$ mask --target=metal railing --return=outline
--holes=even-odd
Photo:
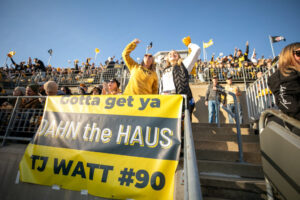
[[[0,97],[0,99],[7,99],[15,101],[6,108],[0,109],[0,139],[2,139],[2,146],[5,144],[6,140],[27,141],[31,141],[33,136],[37,130],[39,126],[41,119],[43,115],[43,105],[40,101],[45,100],[46,96],[37,96],[23,97],[25,96],[16,97],[10,96],[12,97]]]
[[[242,143],[242,139],[240,125],[240,117],[239,115],[240,113],[237,98],[235,94],[231,92],[227,91],[224,89],[219,89],[220,91],[232,96],[234,100],[234,107],[235,113],[233,113],[225,107],[223,106],[222,108],[233,118],[234,118],[236,123],[235,123],[237,131],[237,138],[239,153],[239,160],[240,162],[244,162],[243,151]]]
[[[246,96],[248,112],[248,116],[250,120],[255,121],[259,120],[259,118],[262,112],[267,109],[272,108],[278,109],[275,103],[275,98],[268,86],[268,78],[274,73],[277,68],[277,65],[275,65],[270,69],[261,75],[262,76],[255,81],[251,84],[250,84],[246,90]]]
[[[207,67],[198,67],[197,72],[198,70],[197,75],[195,79],[199,80],[201,82],[209,82],[212,78],[214,76],[218,76],[219,82],[223,82],[226,81],[228,75],[229,77],[229,74],[232,78],[233,82],[242,82],[246,81],[248,82],[252,82],[257,79],[257,73],[262,72],[264,72],[263,73],[267,71],[267,68],[263,66],[259,67],[244,67],[244,66],[236,68],[231,67],[229,68],[215,68],[209,67],[205,66]]]
[[[187,200],[202,200],[202,194],[199,175],[195,150],[191,124],[190,118],[190,114],[188,109],[187,104],[188,103],[186,95],[183,95],[185,102],[184,128],[184,199]]]
[[[72,71],[68,73],[59,73],[55,72],[43,73],[40,72],[31,74],[26,73],[22,73],[8,74],[2,76],[2,81],[1,79],[0,84],[4,88],[8,89],[12,89],[18,86],[26,87],[28,85],[33,83],[36,84],[43,83],[49,81],[53,81],[57,82],[61,86],[76,86],[82,83],[87,85],[100,84],[104,81],[114,78],[119,79],[120,83],[124,83],[123,78],[129,78],[127,69],[126,71],[123,65],[116,68],[99,69],[95,70],[79,71]]]
[[[294,127],[298,128],[300,131],[300,121],[294,118],[288,116],[279,110],[271,109],[267,109],[262,112],[260,117],[259,120],[259,132],[261,133],[264,129],[266,125],[265,122],[267,117],[271,115],[274,116],[275,116],[286,123],[287,123],[293,126]]]
[[[61,86],[75,86],[81,83],[89,85],[96,84],[101,84],[103,81],[113,79],[111,78],[116,78],[120,81],[122,90],[124,89],[130,77],[130,73],[129,72],[124,65],[118,65],[114,68],[100,68],[77,71],[74,70],[70,71],[65,71],[61,72],[51,71],[45,73],[41,72],[25,73],[21,72],[11,73],[3,73],[2,78],[0,84],[3,88],[12,89],[18,86],[24,87],[32,83],[42,83],[51,80],[57,82]],[[233,77],[233,82],[252,82],[257,79],[257,73],[267,71],[266,67],[255,67],[225,68],[210,68],[208,64],[207,66],[197,67],[197,71],[196,76],[190,75],[190,82],[209,82],[214,75],[217,75],[219,79],[219,82],[224,82],[229,74]]]

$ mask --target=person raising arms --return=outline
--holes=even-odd
[[[161,79],[162,84],[161,93],[164,94],[183,94],[187,95],[188,103],[188,107],[191,115],[194,107],[194,102],[191,90],[189,86],[189,76],[200,54],[200,47],[196,44],[192,44],[189,36],[182,40],[185,45],[191,50],[190,54],[183,60],[177,51],[173,50],[168,53],[166,60],[166,66],[163,70]]]
[[[141,64],[139,64],[133,60],[130,56],[130,54],[136,47],[140,42],[140,40],[139,39],[135,39],[130,43],[129,43],[123,51],[122,56],[123,59],[131,74],[129,82],[123,94],[127,95],[131,95],[154,94],[158,94],[158,79],[157,75],[155,71],[155,65],[153,57],[151,54],[145,54],[143,60]]]

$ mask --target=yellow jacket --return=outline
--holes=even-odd
[[[158,94],[158,78],[156,72],[148,69],[142,66],[137,63],[130,57],[130,53],[136,48],[136,44],[132,41],[123,51],[122,55],[123,59],[131,74],[129,82],[123,94],[127,95],[131,95],[152,94]]]

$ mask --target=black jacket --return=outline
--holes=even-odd
[[[24,70],[27,68],[22,64],[19,65],[14,62],[13,58],[9,58],[11,59],[11,61],[15,67],[15,70],[19,71],[20,70]]]
[[[289,76],[283,76],[278,69],[276,72],[268,78],[268,85],[270,89],[274,95],[275,96],[276,104],[281,111],[286,114],[297,119],[298,120],[300,120],[300,72],[298,72],[294,70],[291,72]]]
[[[41,60],[37,60],[36,64],[36,68],[41,71],[44,72],[46,72],[46,68],[44,64]]]

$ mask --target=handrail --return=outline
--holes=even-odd
[[[233,117],[235,118],[237,133],[237,137],[239,152],[239,160],[240,162],[244,162],[243,153],[242,140],[240,127],[239,112],[239,107],[237,103],[237,98],[235,94],[229,91],[227,91],[224,89],[222,89],[218,88],[219,91],[230,95],[233,97],[234,101],[235,110],[235,114],[234,114],[223,106],[223,109]]]
[[[272,109],[268,109],[264,111],[263,111],[259,120],[259,133],[260,133],[264,130],[265,126],[265,123],[264,123],[267,116],[270,115],[270,114],[275,116],[297,128],[300,129],[300,122],[294,118],[288,116],[281,111],[279,110]]]
[[[187,106],[188,104],[187,98],[186,95],[182,95],[184,98],[185,105],[184,126],[184,179],[185,177],[184,186],[184,199],[187,200],[202,200],[202,194],[199,175],[197,164],[196,156],[193,137],[190,119],[190,114]]]

